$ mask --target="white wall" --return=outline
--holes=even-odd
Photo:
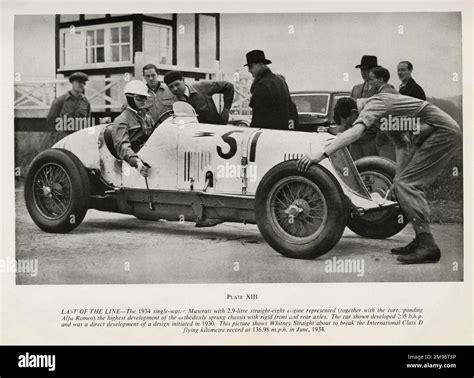
[[[22,81],[55,79],[55,15],[16,15],[14,26],[14,61],[15,73],[19,73]]]
[[[177,18],[177,25],[178,29],[177,36],[177,59],[178,65],[185,67],[195,67],[195,25],[194,21],[195,17],[194,14],[179,14]]]

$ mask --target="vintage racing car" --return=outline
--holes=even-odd
[[[42,152],[32,161],[25,181],[25,198],[28,211],[34,222],[45,232],[63,233],[71,231],[82,222],[88,209],[131,214],[140,219],[151,220],[191,221],[214,219],[226,222],[256,223],[265,240],[278,252],[292,258],[313,259],[331,250],[340,239],[346,226],[363,237],[386,238],[396,234],[407,224],[391,189],[395,169],[392,161],[376,157],[366,157],[354,163],[347,149],[341,150],[303,173],[296,169],[297,159],[305,154],[321,149],[335,136],[325,132],[311,133],[260,129],[198,123],[194,109],[186,103],[176,102],[172,111],[166,113],[147,141],[138,152],[140,158],[151,166],[151,175],[146,179],[124,161],[119,160],[110,138],[110,125],[99,125],[78,131],[62,139],[51,148]]]

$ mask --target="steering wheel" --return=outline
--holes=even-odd
[[[168,110],[160,115],[160,116],[156,122],[154,126],[155,129],[158,126],[168,118],[172,116],[174,114],[173,110]]]

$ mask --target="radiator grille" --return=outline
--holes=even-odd
[[[209,169],[207,169],[211,164],[211,152],[205,151],[198,152],[194,151],[185,151],[183,159],[183,171],[184,181],[188,181],[192,178],[197,182],[205,179],[205,172]]]

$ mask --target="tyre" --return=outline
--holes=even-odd
[[[361,216],[354,215],[348,219],[348,227],[354,232],[363,237],[377,239],[384,239],[397,234],[408,224],[407,220],[400,208],[390,208],[385,210],[368,213]],[[369,156],[357,160],[355,164],[366,187],[371,194],[378,193],[383,199],[391,187],[395,176],[395,163],[388,159],[375,156]],[[395,194],[392,189],[387,199],[397,201]]]
[[[340,189],[337,183],[325,169],[318,165],[313,165],[304,173],[297,170],[297,160],[280,163],[265,174],[257,189],[255,203],[256,222],[262,235],[269,245],[286,257],[302,259],[313,259],[324,254],[333,248],[340,239],[345,229],[348,210]]]
[[[79,226],[87,213],[90,197],[90,185],[88,175],[80,160],[71,152],[63,149],[49,149],[39,154],[32,162],[26,177],[24,195],[27,209],[31,217],[38,227],[47,232],[56,233],[66,233]]]

